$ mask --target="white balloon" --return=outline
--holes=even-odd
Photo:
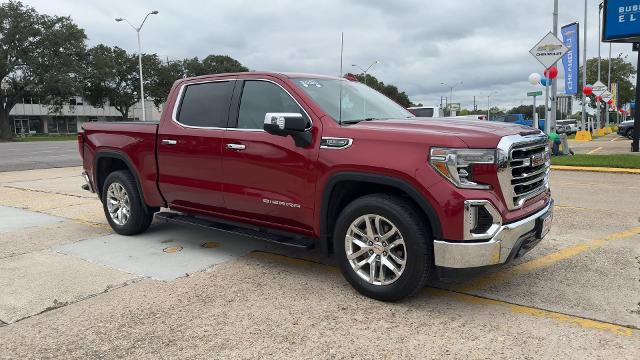
[[[529,82],[533,85],[537,85],[540,84],[541,76],[540,74],[536,73],[531,73],[528,78]]]

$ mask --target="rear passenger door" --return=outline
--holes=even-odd
[[[172,208],[211,213],[223,212],[224,202],[222,191],[222,145],[227,124],[230,103],[236,81],[232,79],[218,80],[183,84],[172,113],[164,116],[159,128],[157,151],[157,157],[159,172],[159,187],[165,199]]]
[[[225,205],[229,214],[256,222],[271,225],[286,230],[300,232],[311,231],[313,223],[316,175],[315,166],[319,150],[320,125],[318,120],[311,128],[312,144],[305,147],[296,146],[291,136],[284,137],[272,135],[263,130],[265,113],[299,113],[310,122],[309,115],[285,87],[286,83],[280,84],[274,80],[238,80],[233,113],[238,113],[231,116],[228,130],[225,134],[223,150],[223,164]]]

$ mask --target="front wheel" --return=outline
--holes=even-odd
[[[334,248],[339,267],[345,278],[354,288],[365,296],[384,301],[396,301],[412,295],[424,287],[434,268],[432,239],[424,219],[412,203],[400,197],[383,194],[375,194],[358,198],[348,205],[339,215],[334,232]]]
[[[135,180],[130,172],[122,170],[113,172],[107,176],[102,193],[102,198],[103,208],[107,219],[110,225],[115,232],[122,235],[133,235],[141,233],[147,230],[153,219],[154,211],[144,203],[140,194],[139,194]]]

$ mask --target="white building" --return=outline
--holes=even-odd
[[[57,113],[51,113],[46,105],[39,104],[37,99],[26,99],[21,103],[16,104],[10,112],[10,120],[12,129],[17,135],[24,134],[71,134],[76,133],[80,130],[82,123],[93,121],[122,121],[121,115],[113,106],[106,106],[102,108],[96,108],[85,103],[80,96],[69,100],[70,105],[66,105]],[[160,119],[161,111],[150,101],[145,101],[146,120],[150,121],[156,121]],[[128,121],[142,120],[140,103],[130,108]]]

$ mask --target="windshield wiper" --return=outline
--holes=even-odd
[[[382,118],[363,118],[365,119],[348,120],[344,120],[343,119],[342,124],[353,124],[358,123],[362,121],[382,120],[385,120]]]

